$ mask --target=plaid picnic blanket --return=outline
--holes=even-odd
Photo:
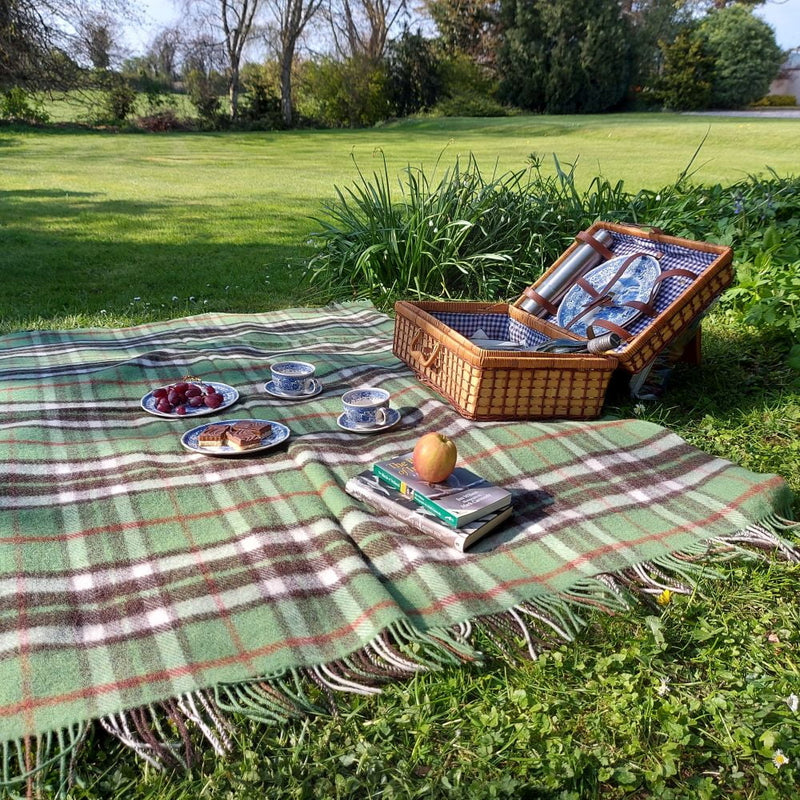
[[[254,315],[203,315],[131,328],[17,333],[0,338],[0,740],[26,773],[76,745],[90,724],[98,723],[156,764],[186,762],[198,737],[222,752],[230,745],[230,720],[240,713],[268,721],[313,708],[319,697],[339,691],[377,692],[380,683],[444,663],[478,658],[469,635],[476,625],[499,640],[506,631],[524,641],[532,655],[552,636],[570,637],[581,627],[580,607],[620,607],[630,589],[654,595],[671,586],[676,591],[738,541],[794,554],[779,532],[791,495],[780,477],[754,474],[695,449],[666,429],[639,420],[607,419],[591,422],[468,422],[424,386],[391,354],[392,321],[365,302]],[[462,464],[512,490],[515,517],[474,551],[462,554],[367,508],[344,492],[345,481],[377,460],[410,451],[423,431],[440,430],[456,440]],[[216,418],[257,418],[281,422],[292,430],[286,443],[263,453],[221,459],[187,451],[179,444],[182,432]],[[234,407],[204,419],[164,419],[143,412],[139,401],[149,390],[188,375],[229,384],[241,393]],[[349,388],[368,385],[386,387],[403,420],[378,436],[350,433],[337,426],[341,395]],[[293,356],[315,363],[324,390],[317,396],[289,403],[264,391],[272,360]]]

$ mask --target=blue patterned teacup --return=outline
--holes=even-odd
[[[344,411],[347,423],[354,426],[381,426],[386,424],[388,417],[390,393],[380,388],[357,388],[349,391],[342,396]]]
[[[310,393],[317,390],[319,383],[314,377],[315,371],[315,365],[300,361],[284,361],[272,364],[270,369],[274,388],[279,393],[287,395],[301,395]]]

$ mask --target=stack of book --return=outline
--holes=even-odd
[[[462,552],[512,515],[511,492],[487,481],[466,468],[457,467],[445,482],[431,484],[421,480],[414,469],[411,454],[375,463],[372,469],[361,473],[347,482],[345,488],[348,493],[380,512],[390,515]]]

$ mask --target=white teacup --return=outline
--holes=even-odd
[[[307,394],[317,390],[320,385],[318,381],[314,376],[315,372],[315,365],[300,361],[283,361],[272,364],[270,368],[273,386],[278,393],[289,395],[298,395]]]
[[[352,426],[382,426],[386,424],[388,419],[390,394],[386,390],[370,387],[350,390],[342,396],[342,400],[346,421]]]

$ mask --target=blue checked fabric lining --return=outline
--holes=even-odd
[[[550,337],[533,329],[528,328],[505,314],[493,313],[489,314],[448,312],[431,312],[433,317],[465,337],[470,338],[480,329],[484,332],[487,338],[513,342],[518,344],[522,347],[533,347],[548,341]]]

